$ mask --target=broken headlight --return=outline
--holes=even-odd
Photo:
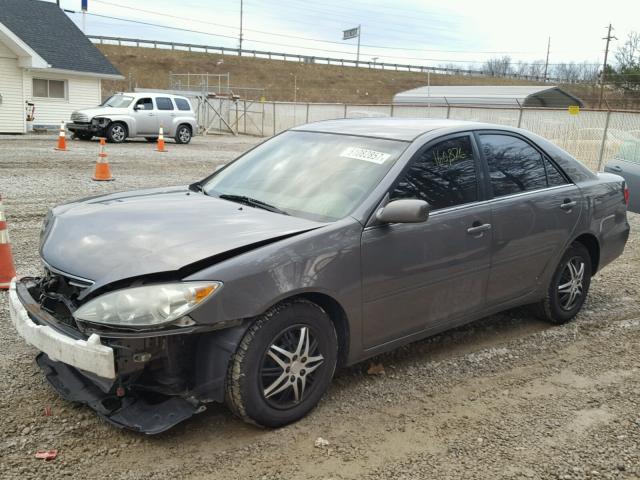
[[[215,293],[223,284],[219,282],[181,282],[179,283],[159,284],[123,289],[104,294],[88,302],[77,309],[73,314],[76,320],[122,327],[136,327],[141,328],[158,326],[170,323],[183,317]]]

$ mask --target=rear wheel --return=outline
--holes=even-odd
[[[338,346],[336,334],[333,324],[321,307],[306,300],[295,300],[277,306],[258,318],[248,330],[231,360],[228,371],[226,399],[228,405],[234,413],[246,421],[265,427],[279,427],[299,420],[314,408],[328,387],[336,366]]]
[[[563,324],[575,317],[582,307],[586,299],[590,285],[592,269],[591,258],[586,247],[579,243],[573,243],[565,252],[552,278],[545,298],[537,306],[538,315],[545,320],[555,324]]]
[[[128,132],[126,126],[121,123],[117,122],[109,125],[107,129],[106,136],[108,141],[112,143],[120,143],[124,142],[127,137]]]
[[[192,138],[192,134],[191,127],[183,124],[179,126],[176,132],[175,139],[176,144],[188,144]]]

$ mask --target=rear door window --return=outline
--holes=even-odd
[[[559,186],[567,184],[568,182],[565,177],[560,171],[558,167],[551,161],[545,157],[545,166],[548,180],[548,184],[550,187],[555,186]]]
[[[498,197],[513,194],[545,188],[548,187],[543,155],[522,139],[514,136],[498,134],[481,134],[480,139],[482,151],[488,166],[490,182],[493,190],[494,197]]]
[[[444,208],[477,201],[478,197],[476,166],[472,145],[470,137],[465,135],[438,143],[420,153],[414,158],[391,194],[391,199],[422,199],[429,203],[432,209]]]
[[[156,103],[158,110],[174,110],[174,107],[172,102],[170,98],[166,97],[157,97],[156,99]]]

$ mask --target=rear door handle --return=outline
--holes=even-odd
[[[564,210],[570,210],[576,206],[577,205],[577,201],[565,200],[565,202],[560,205],[560,209],[561,208]]]
[[[475,235],[480,234],[491,229],[491,224],[481,224],[477,225],[475,224],[480,222],[474,222],[474,226],[467,228],[467,233],[471,235]]]

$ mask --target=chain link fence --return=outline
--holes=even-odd
[[[594,171],[601,171],[607,161],[614,158],[624,144],[640,145],[640,112],[582,110],[573,114],[564,109],[498,108],[463,106],[442,106],[432,107],[420,105],[367,105],[267,102],[254,102],[242,100],[219,100],[220,109],[235,133],[263,136],[271,136],[293,127],[315,121],[344,118],[389,117],[422,118],[444,118],[484,122],[523,128],[546,138],[567,151]]]

